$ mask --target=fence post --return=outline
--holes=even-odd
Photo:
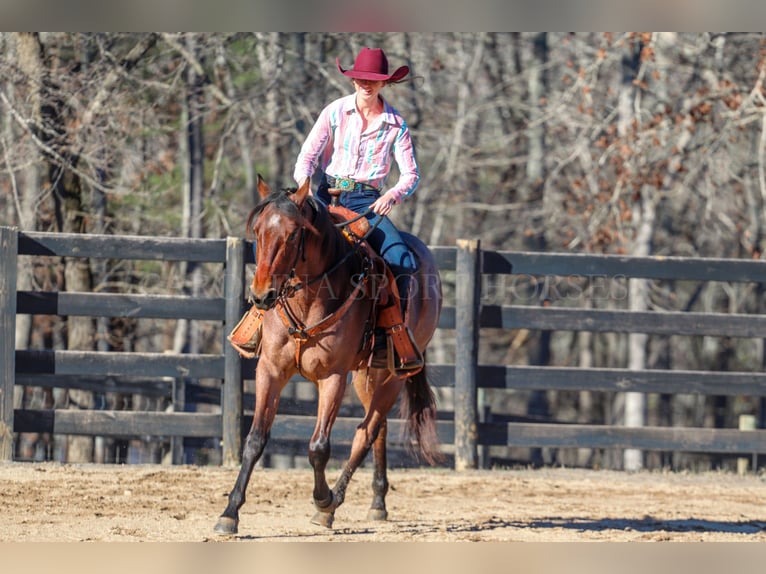
[[[740,431],[752,431],[756,430],[756,415],[740,414],[738,421],[738,426]],[[738,475],[744,475],[748,473],[749,459],[745,457],[739,457],[737,460],[737,471]],[[753,461],[752,468],[753,472],[757,470],[757,453],[753,453],[752,456]]]
[[[243,416],[243,382],[240,356],[226,338],[242,316],[243,310],[245,270],[244,240],[227,236],[226,249],[226,263],[224,285],[225,307],[225,318],[223,347],[224,359],[224,377],[221,402],[222,412],[222,465],[227,466],[238,466],[241,462],[242,422]]]
[[[455,389],[454,425],[455,429],[455,470],[477,469],[478,461],[477,441],[478,437],[477,379],[479,333],[479,318],[481,283],[481,260],[479,240],[457,240],[456,269],[456,326]]]
[[[18,229],[0,226],[0,461],[9,461],[13,460],[14,396],[15,372],[15,327],[16,323],[18,239]]]

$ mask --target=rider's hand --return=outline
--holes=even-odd
[[[389,214],[392,210],[393,206],[397,203],[394,195],[389,191],[384,194],[377,199],[371,206],[372,211],[377,214],[385,216]]]

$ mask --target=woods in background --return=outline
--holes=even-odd
[[[761,33],[273,33],[0,33],[0,224],[38,231],[196,237],[243,236],[244,218],[255,201],[255,174],[260,172],[273,188],[293,186],[292,167],[300,145],[324,103],[349,91],[348,80],[335,71],[335,58],[348,63],[362,46],[383,47],[393,65],[408,64],[412,81],[389,88],[386,95],[410,122],[423,178],[407,209],[395,212],[396,223],[431,245],[454,245],[456,238],[480,238],[485,249],[715,257],[759,259],[763,251],[766,202],[766,37]],[[485,338],[481,351],[483,362],[651,368],[761,370],[765,358],[762,340],[577,333],[510,333]],[[530,303],[641,310],[764,312],[761,286],[745,284],[702,285],[636,280],[607,290],[586,282],[574,298],[540,288],[545,279],[527,278],[483,294],[497,304]],[[684,424],[736,427],[736,415],[763,408],[754,402],[691,396],[616,396],[551,393],[516,397],[517,404],[496,406],[561,421]],[[221,347],[220,326],[69,317],[65,320],[18,317],[16,349],[29,347],[127,351],[172,349],[200,352]],[[187,294],[216,293],[219,279],[201,267],[142,262],[113,266],[108,261],[86,264],[74,259],[19,270],[19,289],[138,292],[172,288]],[[62,407],[91,408],[101,399],[130,408],[163,408],[163,404],[135,405],[132,398],[56,391],[17,398]],[[92,460],[93,443],[60,445],[58,458]],[[609,461],[612,467],[642,465],[629,458]],[[557,459],[568,464],[592,464],[589,457]],[[433,354],[450,361],[448,340]],[[665,457],[649,464],[693,464]],[[541,462],[556,462],[557,453],[543,453]]]

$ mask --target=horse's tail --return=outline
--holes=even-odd
[[[405,440],[408,450],[417,458],[418,454],[415,450],[413,442],[417,444],[419,453],[430,465],[435,466],[444,460],[444,456],[439,450],[439,444],[436,420],[437,410],[435,396],[427,380],[425,363],[423,369],[407,379],[405,384],[406,390],[401,401],[401,416],[405,421],[404,433],[406,438],[412,440]]]

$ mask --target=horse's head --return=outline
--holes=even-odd
[[[248,235],[255,240],[257,265],[251,288],[253,301],[259,309],[268,309],[273,307],[286,285],[296,275],[296,267],[305,256],[305,235],[307,228],[315,232],[310,222],[304,215],[303,210],[311,184],[307,178],[296,190],[272,191],[259,174],[258,179],[258,189],[261,199],[259,203],[251,212],[247,220]]]

